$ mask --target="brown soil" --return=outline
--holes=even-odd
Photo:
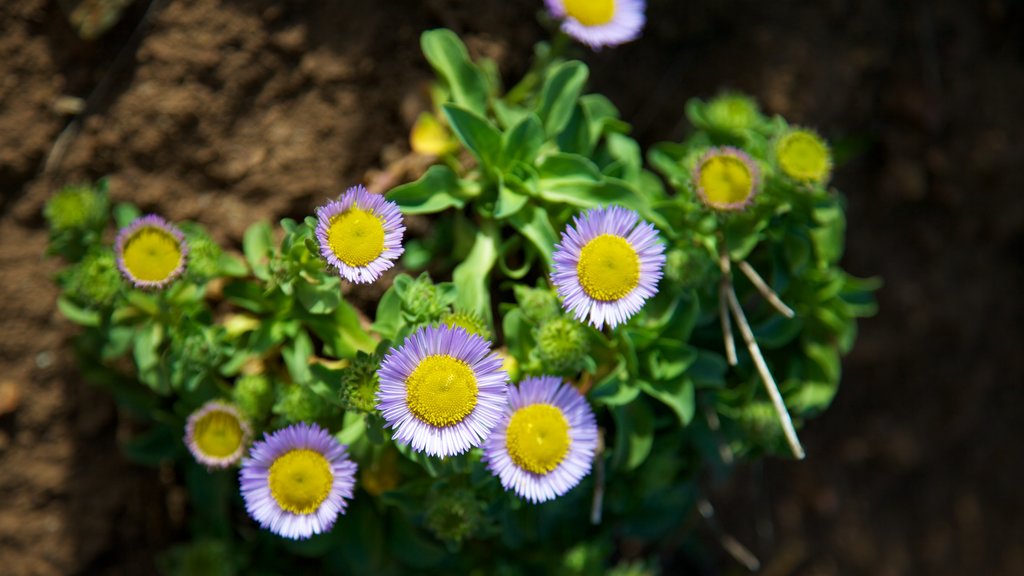
[[[769,574],[1024,574],[1024,469],[1014,441],[1024,433],[1022,268],[1024,149],[1013,144],[1024,127],[1018,96],[1024,92],[1024,17],[1021,6],[1005,1],[762,3],[652,0],[647,35],[640,43],[586,57],[594,67],[592,88],[610,93],[645,143],[682,136],[681,103],[728,86],[753,92],[769,110],[820,128],[849,154],[835,181],[850,197],[848,266],[855,274],[885,276],[881,316],[864,323],[858,347],[846,362],[845,383],[832,409],[802,432],[810,452],[807,463],[773,461],[744,469],[714,496],[722,524],[760,557]],[[387,185],[380,171],[405,153],[408,125],[422,103],[429,73],[417,50],[420,30],[444,25],[466,34],[472,51],[496,58],[509,76],[523,71],[530,44],[543,33],[533,20],[540,2],[446,0],[324,3],[259,0],[158,1],[144,24],[145,2],[131,8],[119,25],[93,44],[77,39],[54,2],[25,0],[0,4],[0,286],[0,318],[0,571],[6,574],[151,574],[154,554],[183,534],[182,499],[173,471],[141,468],[125,461],[116,447],[133,422],[77,373],[68,341],[75,329],[55,311],[51,278],[59,263],[43,258],[46,238],[40,207],[61,184],[109,176],[112,196],[177,219],[197,219],[230,245],[254,220],[304,216],[321,200],[358,181]],[[55,106],[66,94],[87,100],[80,131],[42,168],[69,120]],[[702,573],[739,573],[736,563],[724,555]]]

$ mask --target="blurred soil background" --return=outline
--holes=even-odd
[[[801,432],[809,452],[806,463],[772,460],[741,468],[730,481],[709,486],[719,525],[760,559],[764,575],[1024,575],[1024,456],[1024,263],[1024,112],[1024,4],[1010,0],[847,0],[754,2],[747,0],[650,0],[649,25],[641,42],[584,57],[592,67],[591,89],[609,94],[645,145],[685,135],[684,101],[732,87],[756,95],[767,111],[819,129],[844,157],[834,181],[849,199],[847,269],[859,276],[884,276],[880,316],[863,323],[857,347],[845,362],[844,383],[831,409]],[[40,209],[59,186],[108,176],[112,196],[174,219],[197,219],[227,245],[236,247],[246,226],[257,219],[302,218],[321,201],[362,180],[383,188],[413,176],[387,170],[406,154],[408,127],[425,102],[430,73],[417,48],[420,30],[447,25],[463,35],[474,54],[496,58],[506,79],[524,72],[533,42],[546,35],[536,19],[541,1],[393,0],[386,1],[138,0],[105,35],[89,42],[79,38],[56,0],[4,0],[0,5],[0,555],[2,574],[153,574],[153,557],[184,534],[184,495],[173,472],[131,465],[118,451],[118,439],[131,434],[133,424],[77,373],[69,342],[75,328],[56,312],[52,277],[60,263],[43,257],[47,236]],[[702,528],[708,558],[665,548],[666,573],[741,574],[746,570],[719,546],[720,533]]]

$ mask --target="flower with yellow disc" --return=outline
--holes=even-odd
[[[185,271],[188,249],[184,234],[177,228],[158,215],[147,215],[137,219],[119,231],[115,241],[115,252],[117,256],[117,265],[123,276],[138,288],[160,289],[165,287],[181,275]]]
[[[184,440],[186,445],[196,460],[209,468],[226,468],[238,462],[249,442],[251,435],[251,428],[235,406],[213,399],[190,415],[187,421]]]
[[[528,377],[517,386],[509,389],[509,400],[505,415],[484,446],[483,460],[505,489],[514,491],[521,497],[535,503],[551,500],[563,495],[577,485],[590,471],[598,441],[598,432],[595,417],[585,398],[574,388],[564,384],[556,376]]]
[[[361,185],[349,188],[337,201],[332,201],[316,210],[318,222],[315,232],[320,248],[321,255],[328,264],[337,270],[341,277],[353,283],[369,283],[378,279],[383,272],[391,268],[396,260],[403,252],[402,241],[405,229],[401,212],[396,204],[377,194],[372,194]]]
[[[624,323],[641,309],[647,299],[655,294],[665,260],[664,247],[655,228],[650,224],[641,220],[636,212],[619,206],[595,208],[575,217],[572,225],[564,231],[553,255],[554,267],[551,278],[563,302],[563,307],[579,321],[588,321],[600,330],[605,324],[612,328]]]
[[[546,0],[547,9],[556,18],[562,20],[561,28],[563,32],[594,49],[622,44],[639,38],[645,23],[645,0]]]
[[[694,184],[698,196],[705,205],[716,210],[725,211],[738,211],[743,210],[752,203],[760,188],[760,171],[750,156],[741,150],[730,146],[711,148],[698,160],[694,176]]]
[[[446,457],[461,454],[484,442],[501,416],[505,405],[508,375],[502,368],[502,359],[492,351],[488,341],[457,326],[442,325],[422,328],[406,338],[399,348],[390,350],[383,360],[378,372],[379,382],[377,405],[389,427],[394,429],[394,440],[432,456]]]
[[[357,464],[350,460],[347,449],[325,430],[315,424],[299,423],[269,434],[253,445],[248,457],[243,460],[240,475],[241,492],[247,511],[263,528],[288,539],[304,539],[330,530],[339,515],[344,513],[349,499],[353,496]]]

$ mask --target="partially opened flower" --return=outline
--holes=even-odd
[[[325,430],[314,424],[298,423],[269,434],[253,445],[248,457],[243,460],[240,475],[241,492],[248,513],[265,529],[289,539],[302,539],[328,531],[346,508],[348,499],[352,499],[357,466],[348,456],[346,446],[341,444]]]
[[[509,400],[505,415],[485,444],[483,458],[491,472],[499,478],[503,487],[534,503],[544,502],[563,495],[578,484],[590,471],[598,441],[598,433],[594,414],[583,396],[573,387],[563,384],[559,378],[548,376],[525,378],[518,387],[509,389]]]
[[[760,172],[753,160],[744,152],[736,148],[727,146],[709,149],[698,161],[694,175],[694,183],[698,196],[704,204],[713,209],[725,211],[737,211],[745,209],[753,200],[760,188]]]
[[[190,415],[187,421],[184,439],[186,445],[196,460],[210,468],[225,468],[237,463],[242,456],[251,437],[251,429],[236,407],[221,401],[213,400],[205,404]]]
[[[502,368],[502,359],[492,352],[488,341],[459,327],[443,325],[422,328],[407,338],[398,349],[392,348],[384,358],[379,371],[378,409],[394,432],[393,438],[399,443],[408,444],[415,450],[429,455],[446,457],[461,454],[482,443],[501,416],[505,407],[508,376]]]
[[[641,220],[636,212],[617,206],[595,208],[575,217],[573,223],[561,234],[561,243],[555,246],[552,280],[563,302],[563,307],[581,321],[588,321],[600,330],[606,324],[612,328],[626,321],[640,310],[647,298],[655,295],[665,259],[664,248],[654,227],[650,224]]]
[[[565,33],[595,49],[608,46],[614,46],[634,40],[639,37],[645,23],[645,0],[545,0],[549,12],[556,18],[563,20],[561,28]]]
[[[369,283],[378,279],[383,272],[391,268],[396,260],[403,252],[402,241],[405,229],[401,212],[396,204],[377,194],[370,194],[362,184],[348,189],[338,201],[331,201],[316,210],[318,222],[316,233],[322,257],[346,280],[356,283]]]
[[[776,152],[778,163],[784,173],[795,180],[810,182],[822,183],[828,180],[832,167],[831,153],[827,144],[823,139],[813,132],[801,129],[794,129],[783,135],[776,144]]]
[[[115,241],[115,249],[118,267],[124,277],[137,287],[158,289],[167,286],[185,271],[188,249],[184,234],[176,227],[158,215],[147,215],[137,219],[119,231]]]

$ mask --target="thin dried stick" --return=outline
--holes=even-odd
[[[757,572],[761,566],[760,560],[735,538],[726,532],[717,521],[713,507],[708,499],[701,497],[697,503],[698,511],[718,538],[721,545],[732,557],[751,572]]]
[[[781,395],[764,359],[748,322],[739,303],[734,290],[730,286],[727,294],[729,306],[742,336],[769,395],[782,425],[787,440],[794,456],[798,459],[803,459],[805,454],[792,423],[791,418],[785,406]]]
[[[795,312],[782,301],[777,294],[749,264],[745,261],[740,261],[737,265],[759,292],[775,309],[788,318],[795,318]]]
[[[719,305],[720,319],[727,361],[730,366],[736,366],[738,362],[734,337],[732,332],[727,305],[727,293],[730,289],[731,277],[730,261],[723,243],[720,243],[719,254],[719,264],[721,272],[721,277],[719,285]]]
[[[600,525],[602,517],[604,488],[605,479],[604,452],[605,445],[604,438],[604,429],[599,427],[598,436],[598,442],[594,457],[594,481],[595,483],[592,504],[590,519],[593,525]]]

